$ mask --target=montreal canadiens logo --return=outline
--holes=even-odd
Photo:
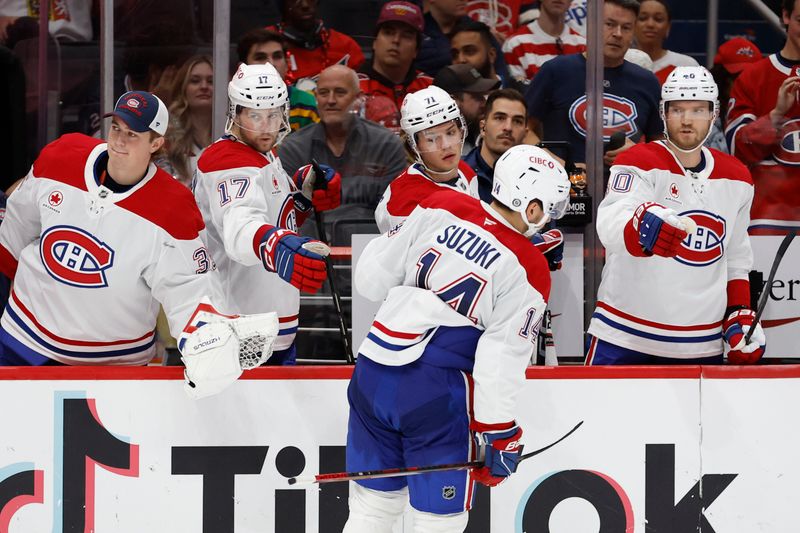
[[[617,131],[623,131],[627,137],[633,136],[638,130],[635,121],[638,117],[638,112],[635,104],[630,99],[610,94],[605,94],[603,114],[604,141],[608,142],[612,134]],[[569,111],[569,119],[575,130],[585,137],[587,130],[587,96],[583,95],[572,104]]]
[[[139,101],[134,98],[131,98],[127,100],[126,105],[131,108],[135,109],[139,107],[140,103]]]
[[[697,230],[683,241],[679,252],[675,259],[680,262],[690,266],[708,266],[718,261],[724,253],[724,242],[726,234],[726,222],[724,218],[709,212],[700,210],[692,210],[680,214],[681,217],[690,217],[697,225]]]
[[[291,196],[287,196],[280,210],[278,227],[284,228],[296,232],[297,230],[297,225],[294,200]]]
[[[800,166],[800,119],[795,119],[786,123],[783,128],[783,136],[773,156],[778,162],[792,166]]]
[[[65,284],[85,288],[99,288],[107,286],[106,271],[113,263],[114,251],[85,231],[69,226],[54,226],[46,231],[42,236],[40,243],[40,253],[43,264],[50,275],[57,280]]]

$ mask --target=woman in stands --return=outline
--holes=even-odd
[[[211,143],[212,104],[213,98],[213,74],[211,58],[203,54],[188,59],[177,72],[172,89],[170,111],[171,121],[167,136],[167,162],[160,162],[163,167],[189,188],[196,167],[198,158],[203,149]]]
[[[698,66],[697,61],[689,56],[671,51],[664,48],[664,43],[668,36],[671,26],[671,12],[666,0],[642,0],[640,9],[635,29],[635,36],[638,47],[649,55],[653,62],[653,71],[662,85],[671,71],[677,66]]]

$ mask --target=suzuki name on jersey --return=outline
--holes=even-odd
[[[445,228],[436,240],[456,252],[462,255],[467,259],[484,269],[488,269],[501,255],[499,251],[489,243],[473,232],[456,225],[450,225]]]

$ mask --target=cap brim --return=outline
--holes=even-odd
[[[406,20],[390,19],[380,20],[375,25],[376,29],[378,29],[383,25],[391,23],[397,24],[401,24],[411,28],[415,32],[420,34],[424,32],[424,28],[421,28]]]
[[[118,118],[124,122],[129,129],[136,132],[141,133],[152,130],[146,126],[145,129],[138,129],[137,130],[138,126],[131,125],[131,124],[126,118],[124,114],[114,111],[113,111],[103,115],[103,118],[107,118],[113,116]]]
[[[729,73],[734,74],[738,74],[740,73],[753,63],[749,62],[739,63],[723,64],[723,66]]]

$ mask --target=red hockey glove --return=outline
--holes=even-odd
[[[687,232],[682,229],[682,225],[674,210],[653,202],[648,202],[640,205],[636,210],[631,221],[632,228],[638,235],[638,242],[646,255],[656,255],[666,257],[674,257],[678,252],[682,241],[688,236]]]
[[[550,271],[555,271],[561,268],[563,259],[564,243],[564,237],[561,231],[557,229],[553,229],[542,233],[536,233],[531,237],[531,241],[544,255],[547,260]]]
[[[314,209],[320,212],[334,209],[340,206],[341,202],[341,175],[330,166],[319,164],[319,168],[325,174],[319,177],[314,170],[313,165],[309,164],[301,167],[294,173],[294,180],[297,186],[302,192],[303,195],[313,203]]]
[[[476,432],[476,438],[484,447],[485,453],[484,466],[472,472],[473,479],[484,485],[492,487],[501,483],[516,471],[522,450],[520,442],[523,430],[514,423],[488,425],[473,420],[470,428]],[[506,429],[498,429],[502,426]]]
[[[302,237],[291,231],[272,226],[262,237],[259,247],[259,254],[267,271],[276,273],[284,280],[302,291],[313,293],[320,289],[326,277],[326,268],[325,257],[329,251],[324,243],[306,237]]]
[[[739,309],[731,312],[725,320],[723,324],[724,337],[729,346],[729,350],[727,356],[729,364],[740,365],[756,364],[764,354],[766,346],[766,337],[760,324],[756,325],[755,330],[748,343],[744,343],[745,337],[752,326],[756,315],[751,309]]]

